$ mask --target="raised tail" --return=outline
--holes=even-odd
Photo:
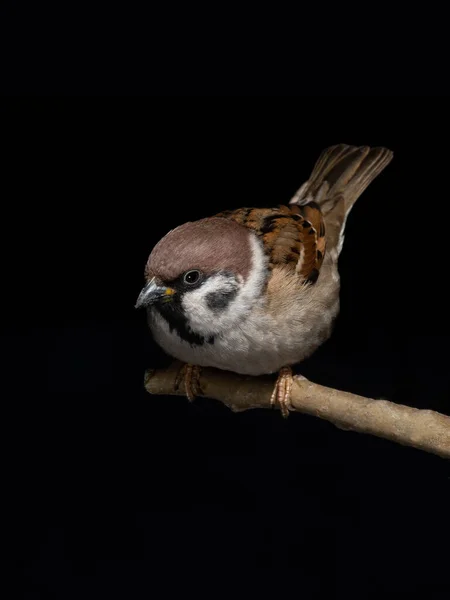
[[[356,201],[368,186],[385,168],[393,158],[393,151],[382,147],[371,148],[366,146],[359,147],[342,144],[324,149],[314,167],[310,177],[299,189],[289,203],[302,206],[314,202],[318,204],[324,216],[328,249],[337,248],[339,254],[342,248],[346,220],[351,209]]]

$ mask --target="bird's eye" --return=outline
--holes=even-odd
[[[190,285],[192,285],[198,282],[200,278],[200,272],[197,270],[193,270],[185,273],[184,278],[184,282]]]

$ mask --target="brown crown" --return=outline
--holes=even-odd
[[[213,217],[184,224],[171,231],[158,242],[149,256],[146,268],[146,277],[156,276],[165,282],[172,281],[190,269],[198,269],[207,274],[222,270],[226,270],[247,277],[251,267],[251,261],[250,232],[242,226],[230,220]]]

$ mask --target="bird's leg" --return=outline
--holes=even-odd
[[[287,366],[280,369],[277,380],[274,387],[271,398],[271,405],[274,406],[278,403],[283,417],[288,418],[290,406],[290,397],[293,381],[293,375],[291,367]]]
[[[195,398],[196,396],[202,393],[200,386],[200,376],[201,370],[198,366],[189,364],[185,364],[180,370],[175,381],[175,390],[178,390],[182,382],[184,381],[184,384],[187,398],[191,403]]]

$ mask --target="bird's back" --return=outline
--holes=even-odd
[[[261,240],[269,259],[270,268],[285,266],[294,270],[302,282],[316,283],[327,252],[336,261],[342,249],[346,221],[349,213],[354,204],[371,182],[382,172],[392,159],[393,152],[383,147],[371,148],[366,146],[360,147],[341,144],[324,149],[316,162],[309,179],[300,187],[287,206],[281,205],[271,208],[244,207],[231,211],[224,211],[215,216],[231,219],[254,232]]]

